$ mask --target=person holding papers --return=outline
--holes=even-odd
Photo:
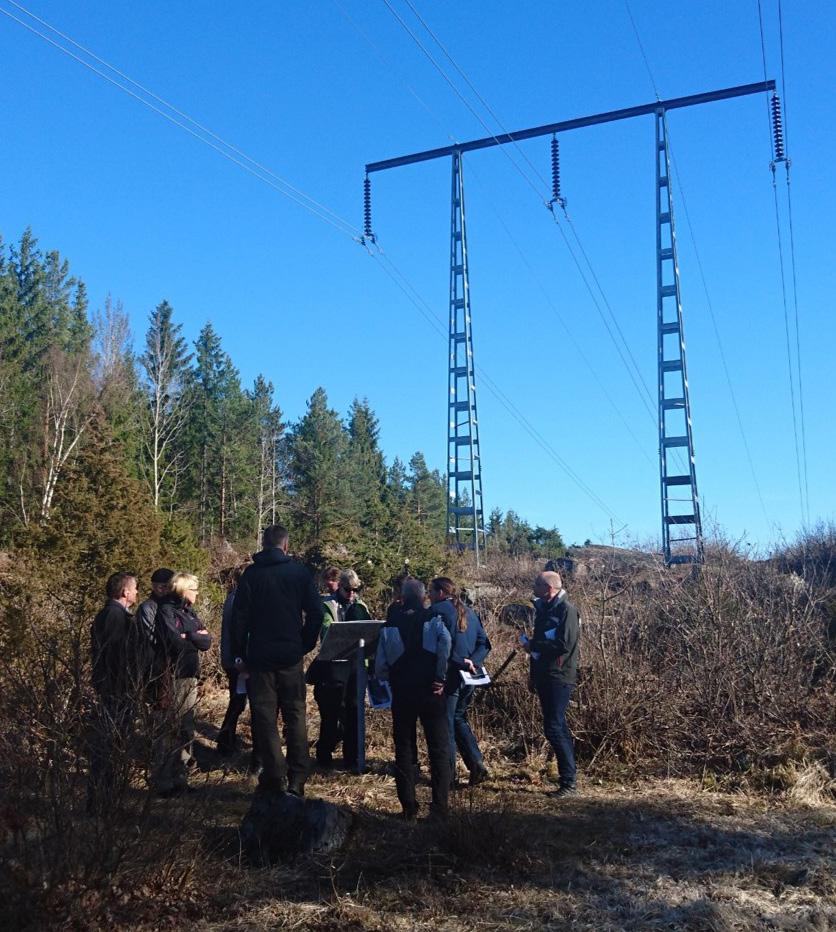
[[[468,721],[468,710],[476,688],[470,681],[482,672],[481,668],[491,648],[490,642],[478,615],[462,601],[452,580],[446,577],[432,579],[429,590],[431,605],[429,612],[440,615],[451,636],[452,645],[445,686],[450,747],[451,780],[455,781],[457,750],[460,754],[470,774],[469,785],[474,786],[490,778],[477,741]]]
[[[537,598],[534,630],[532,640],[523,635],[520,640],[530,659],[531,680],[539,698],[543,714],[545,736],[555,751],[559,774],[559,788],[554,794],[558,799],[576,794],[576,766],[572,734],[566,721],[566,710],[577,683],[580,652],[580,621],[577,608],[568,600],[560,575],[556,572],[544,571],[535,578],[533,589]]]

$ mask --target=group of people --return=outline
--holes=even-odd
[[[312,685],[321,721],[314,754],[320,768],[332,768],[340,744],[344,766],[354,769],[358,761],[358,665],[346,658],[315,659],[305,671],[305,658],[336,624],[372,618],[360,595],[361,581],[353,570],[326,569],[321,596],[308,569],[288,555],[289,534],[278,524],[263,531],[262,548],[248,565],[232,572],[223,613],[220,652],[229,687],[229,705],[217,739],[221,754],[235,751],[237,721],[249,700],[253,741],[252,769],[259,772],[259,791],[303,795],[310,768],[306,707],[307,685]],[[405,575],[366,663],[370,673],[390,685],[396,789],[405,820],[416,819],[417,723],[426,737],[432,792],[431,817],[445,817],[458,754],[463,759],[472,787],[490,778],[467,716],[475,689],[467,680],[480,672],[492,646],[480,618],[447,576],[433,579],[426,590],[421,580]],[[210,648],[211,636],[194,612],[197,578],[160,569],[152,575],[152,593],[132,618],[128,611],[137,600],[137,581],[128,573],[115,574],[108,582],[108,603],[92,623],[93,683],[116,734],[124,735],[134,717],[138,682],[150,707],[169,716],[155,742],[153,785],[160,795],[173,795],[187,790],[200,652]],[[535,622],[530,635],[522,633],[519,640],[530,658],[530,685],[541,701],[545,734],[556,754],[560,778],[559,797],[576,792],[576,771],[572,737],[566,722],[566,709],[577,680],[580,635],[578,612],[568,600],[557,572],[545,571],[535,579]],[[91,759],[91,784],[95,790],[109,779],[106,742]]]
[[[194,711],[197,704],[200,654],[210,648],[213,638],[193,609],[200,588],[197,576],[161,568],[152,573],[152,595],[140,604],[134,617],[129,611],[138,599],[137,577],[127,572],[114,573],[106,583],[107,602],[91,625],[92,681],[99,700],[92,726],[89,807],[106,803],[114,778],[113,769],[119,747],[125,747],[133,736],[134,722],[146,712],[150,713],[152,746],[152,785],[161,796],[173,796],[187,790],[194,728]]]

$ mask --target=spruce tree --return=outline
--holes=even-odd
[[[142,432],[144,449],[143,466],[155,508],[170,510],[173,505],[179,478],[184,468],[184,452],[179,443],[189,413],[185,393],[189,378],[189,365],[192,358],[182,334],[182,325],[173,323],[173,307],[164,299],[150,314],[144,350],[139,360],[144,375],[143,388],[145,395]]]
[[[291,473],[294,496],[293,510],[300,547],[324,551],[327,547],[341,541],[348,522],[349,512],[349,487],[343,469],[347,443],[346,434],[337,412],[329,408],[326,391],[322,387],[316,389],[308,402],[306,414],[293,428],[289,441]]]

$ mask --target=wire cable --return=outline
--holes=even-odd
[[[505,409],[564,472],[573,483],[599,508],[616,523],[623,523],[602,499],[583,480],[561,456],[504,392],[483,367],[476,365],[475,370],[480,379]],[[380,248],[377,252],[368,250],[388,277],[392,280],[432,328],[446,341],[449,337],[445,324],[406,277]]]
[[[461,92],[449,76],[439,64],[415,33],[392,5],[390,0],[383,0],[385,5],[452,90],[469,111],[478,121],[488,135],[498,143],[498,139],[494,132]],[[499,147],[526,183],[534,192],[544,205],[548,206],[548,198],[543,196],[531,179],[521,168],[504,146]]]
[[[551,211],[555,223],[586,287],[597,311],[613,344],[654,424],[658,421],[654,412],[652,396],[620,327],[590,260],[568,215],[567,219],[589,269],[604,300],[605,306],[622,341],[624,349],[620,346],[613,330],[607,322],[599,303],[568,238],[555,213]],[[499,141],[493,131],[471,105],[426,48],[419,38],[392,6],[389,0],[383,0],[388,9],[462,102],[477,119],[492,139]],[[507,135],[512,135],[504,129],[495,113],[447,50],[443,44],[422,18],[410,0],[404,0],[470,88]],[[504,146],[500,146],[515,168],[541,200],[540,193],[530,179],[510,156]],[[543,185],[548,183],[526,157],[526,159]],[[628,357],[633,361],[633,371],[628,362]],[[549,206],[549,202],[543,198],[544,205]],[[518,143],[513,144],[519,149]]]
[[[788,157],[785,162],[787,211],[790,240],[790,253],[796,344],[796,352],[801,430],[801,439],[806,505],[806,517],[808,526],[810,522],[807,449],[806,438],[806,425],[802,371],[802,361],[799,318],[796,263],[790,173],[790,161]],[[779,43],[782,92],[784,138],[789,152],[789,146],[784,38],[782,0],[778,0]]]
[[[349,222],[290,183],[186,114],[74,40],[44,20],[36,16],[14,0],[5,0],[9,3],[44,26],[172,112],[173,116],[71,51],[49,36],[0,6],[0,12],[140,103],[260,180],[352,239],[357,239],[361,232]]]
[[[657,101],[661,99],[648,58],[633,15],[629,0],[625,0],[625,5],[639,49]]]
[[[773,196],[777,241],[788,372],[792,418],[797,480],[802,523],[809,522],[809,499],[805,500],[804,490],[807,486],[806,451],[806,438],[802,433],[802,441],[799,440],[799,430],[795,392],[795,381],[792,354],[782,229],[777,186],[775,161],[771,162]],[[758,0],[758,21],[763,70],[765,80],[767,72],[766,45],[762,3]],[[770,152],[773,147],[773,129],[769,102],[767,98],[767,114]],[[796,310],[796,349],[800,352],[800,339],[798,333],[798,319]],[[782,91],[785,91],[783,68],[783,47],[781,26]],[[789,180],[788,159],[785,163],[788,188],[787,196],[789,201]],[[795,263],[793,247],[791,261],[794,276]],[[800,371],[799,373],[799,396],[801,392]],[[779,3],[779,19],[782,25],[782,20]],[[798,365],[800,370],[800,354],[798,355]],[[804,405],[799,397],[799,406]],[[802,463],[802,447],[804,451]]]
[[[568,323],[556,306],[543,283],[538,277],[525,252],[513,235],[508,225],[502,217],[493,202],[489,201],[490,208],[546,302],[563,327],[578,356],[587,367],[594,381],[623,424],[627,432],[646,461],[653,467],[654,463],[647,452],[646,444],[641,443],[636,436],[629,421],[605,386],[571,329]],[[340,0],[333,1],[344,17],[372,49],[381,63],[392,72],[445,134],[451,143],[455,144],[457,140],[448,131],[440,117],[424,100],[411,84],[402,77],[392,62],[368,34],[347,11]],[[471,166],[470,173],[479,180],[478,172]],[[474,93],[478,93],[468,81]],[[458,72],[463,73],[454,62]],[[654,416],[653,420],[654,428],[656,424]],[[484,102],[486,107],[491,108]]]

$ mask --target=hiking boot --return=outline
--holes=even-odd
[[[287,791],[289,794],[300,798],[304,798],[305,792],[304,782],[297,780],[293,780],[289,782]]]
[[[556,799],[562,799],[577,796],[578,794],[578,790],[576,785],[572,784],[573,785],[565,785],[561,786],[555,791],[550,792],[548,795]]]
[[[324,769],[333,769],[334,765],[333,757],[330,752],[318,751],[316,753],[316,762],[318,766]]]
[[[469,779],[469,786],[474,787],[489,780],[490,778],[490,774],[486,767],[481,766],[471,771]]]
[[[417,806],[413,808],[407,808],[403,810],[401,814],[401,818],[408,823],[414,824],[416,822],[418,810]]]

